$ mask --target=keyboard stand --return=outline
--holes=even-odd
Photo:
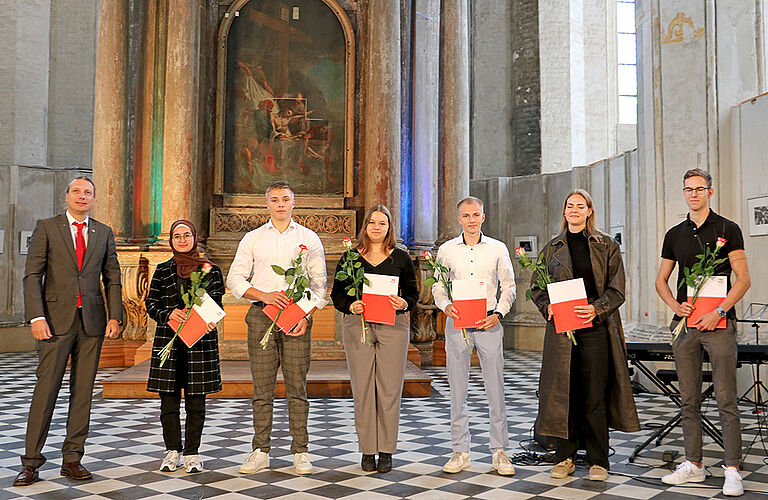
[[[654,432],[646,441],[635,447],[629,458],[630,463],[634,462],[638,454],[655,440],[658,447],[661,443],[661,440],[665,437],[676,427],[681,423],[682,419],[681,410],[674,416]],[[633,359],[630,362],[641,372],[666,396],[671,400],[681,409],[682,405],[679,393],[673,391],[652,371],[645,366],[641,360]],[[721,432],[714,425],[708,417],[702,414],[702,430],[714,440],[719,446],[723,447],[723,437]],[[713,395],[714,386],[711,384],[701,395],[702,402]]]

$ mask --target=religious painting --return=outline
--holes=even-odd
[[[351,33],[339,19],[341,11],[329,0],[293,0],[289,3],[277,0],[251,0],[240,4],[231,18],[227,15],[228,31],[223,37],[226,41],[224,92],[220,104],[224,111],[220,124],[224,127],[221,150],[221,192],[235,194],[261,194],[272,181],[281,180],[291,183],[298,195],[315,196],[340,196],[344,195],[351,126],[351,101],[349,48]]]

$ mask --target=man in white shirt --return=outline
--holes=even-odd
[[[515,279],[509,252],[505,244],[482,234],[481,228],[485,218],[482,201],[474,197],[466,197],[457,204],[459,222],[463,229],[462,234],[440,246],[437,256],[437,261],[448,268],[450,281],[476,279],[486,281],[487,306],[489,310],[486,318],[478,321],[475,328],[467,329],[468,342],[476,348],[480,362],[489,409],[490,425],[490,448],[493,455],[493,467],[500,475],[513,475],[515,471],[505,451],[508,441],[508,433],[504,394],[503,367],[503,329],[499,320],[509,312],[516,296]],[[451,392],[451,430],[453,455],[443,468],[444,472],[457,473],[470,467],[470,437],[466,399],[470,364],[472,353],[463,339],[461,330],[453,328],[454,320],[459,317],[442,284],[438,282],[432,288],[436,305],[448,315],[445,329],[447,374]],[[499,286],[502,292],[497,302],[496,296]]]
[[[306,392],[306,378],[310,363],[311,333],[311,317],[304,317],[292,331],[286,333],[275,327],[264,350],[259,342],[272,322],[263,311],[265,305],[273,305],[283,309],[290,302],[282,291],[288,286],[283,276],[276,274],[270,266],[277,265],[285,269],[291,267],[291,260],[299,256],[301,245],[307,248],[303,255],[303,264],[309,279],[309,288],[315,296],[322,298],[317,308],[323,307],[327,281],[324,251],[320,239],[316,233],[292,220],[292,214],[295,204],[293,190],[289,184],[279,181],[271,184],[266,192],[270,221],[245,235],[239,245],[227,277],[227,287],[236,298],[245,297],[253,302],[246,316],[248,331],[248,349],[254,388],[252,401],[254,436],[252,444],[253,450],[239,469],[240,473],[253,473],[269,466],[270,435],[272,427],[273,400],[278,366],[282,368],[288,401],[290,433],[292,437],[291,451],[295,470],[300,474],[311,474],[314,470],[307,454],[308,446],[307,422],[309,407]]]

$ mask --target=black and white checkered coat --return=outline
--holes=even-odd
[[[148,295],[145,302],[149,317],[157,322],[152,354],[147,390],[151,392],[173,392],[175,385],[177,350],[186,347],[181,339],[174,340],[173,348],[165,364],[160,368],[159,351],[173,338],[174,332],[167,324],[168,319],[174,308],[183,309],[184,305],[180,290],[181,283],[187,289],[190,285],[190,280],[177,277],[175,260],[171,259],[158,265],[152,278]],[[185,392],[189,394],[207,394],[222,391],[218,346],[218,331],[214,329],[202,337],[188,352],[187,363],[188,371]],[[205,290],[221,307],[224,291],[222,271],[214,265],[210,273],[209,283]]]

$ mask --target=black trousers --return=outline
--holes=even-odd
[[[613,377],[613,371],[610,367],[611,360],[609,334],[604,325],[598,325],[588,329],[577,331],[576,335],[577,345],[572,347],[571,361],[568,430],[569,439],[558,438],[555,445],[556,451],[556,463],[575,456],[577,451],[582,447],[586,449],[588,465],[596,465],[609,469],[608,455],[609,449],[609,438],[607,404],[608,397],[609,377]]]
[[[167,450],[175,450],[181,452],[185,455],[194,455],[198,454],[205,418],[206,395],[190,395],[185,392],[184,396],[186,417],[184,446],[182,447],[180,415],[181,389],[186,388],[187,374],[187,350],[185,345],[175,345],[178,354],[175,387],[175,392],[160,392],[161,408],[161,414],[160,418],[163,431],[163,438]]]

